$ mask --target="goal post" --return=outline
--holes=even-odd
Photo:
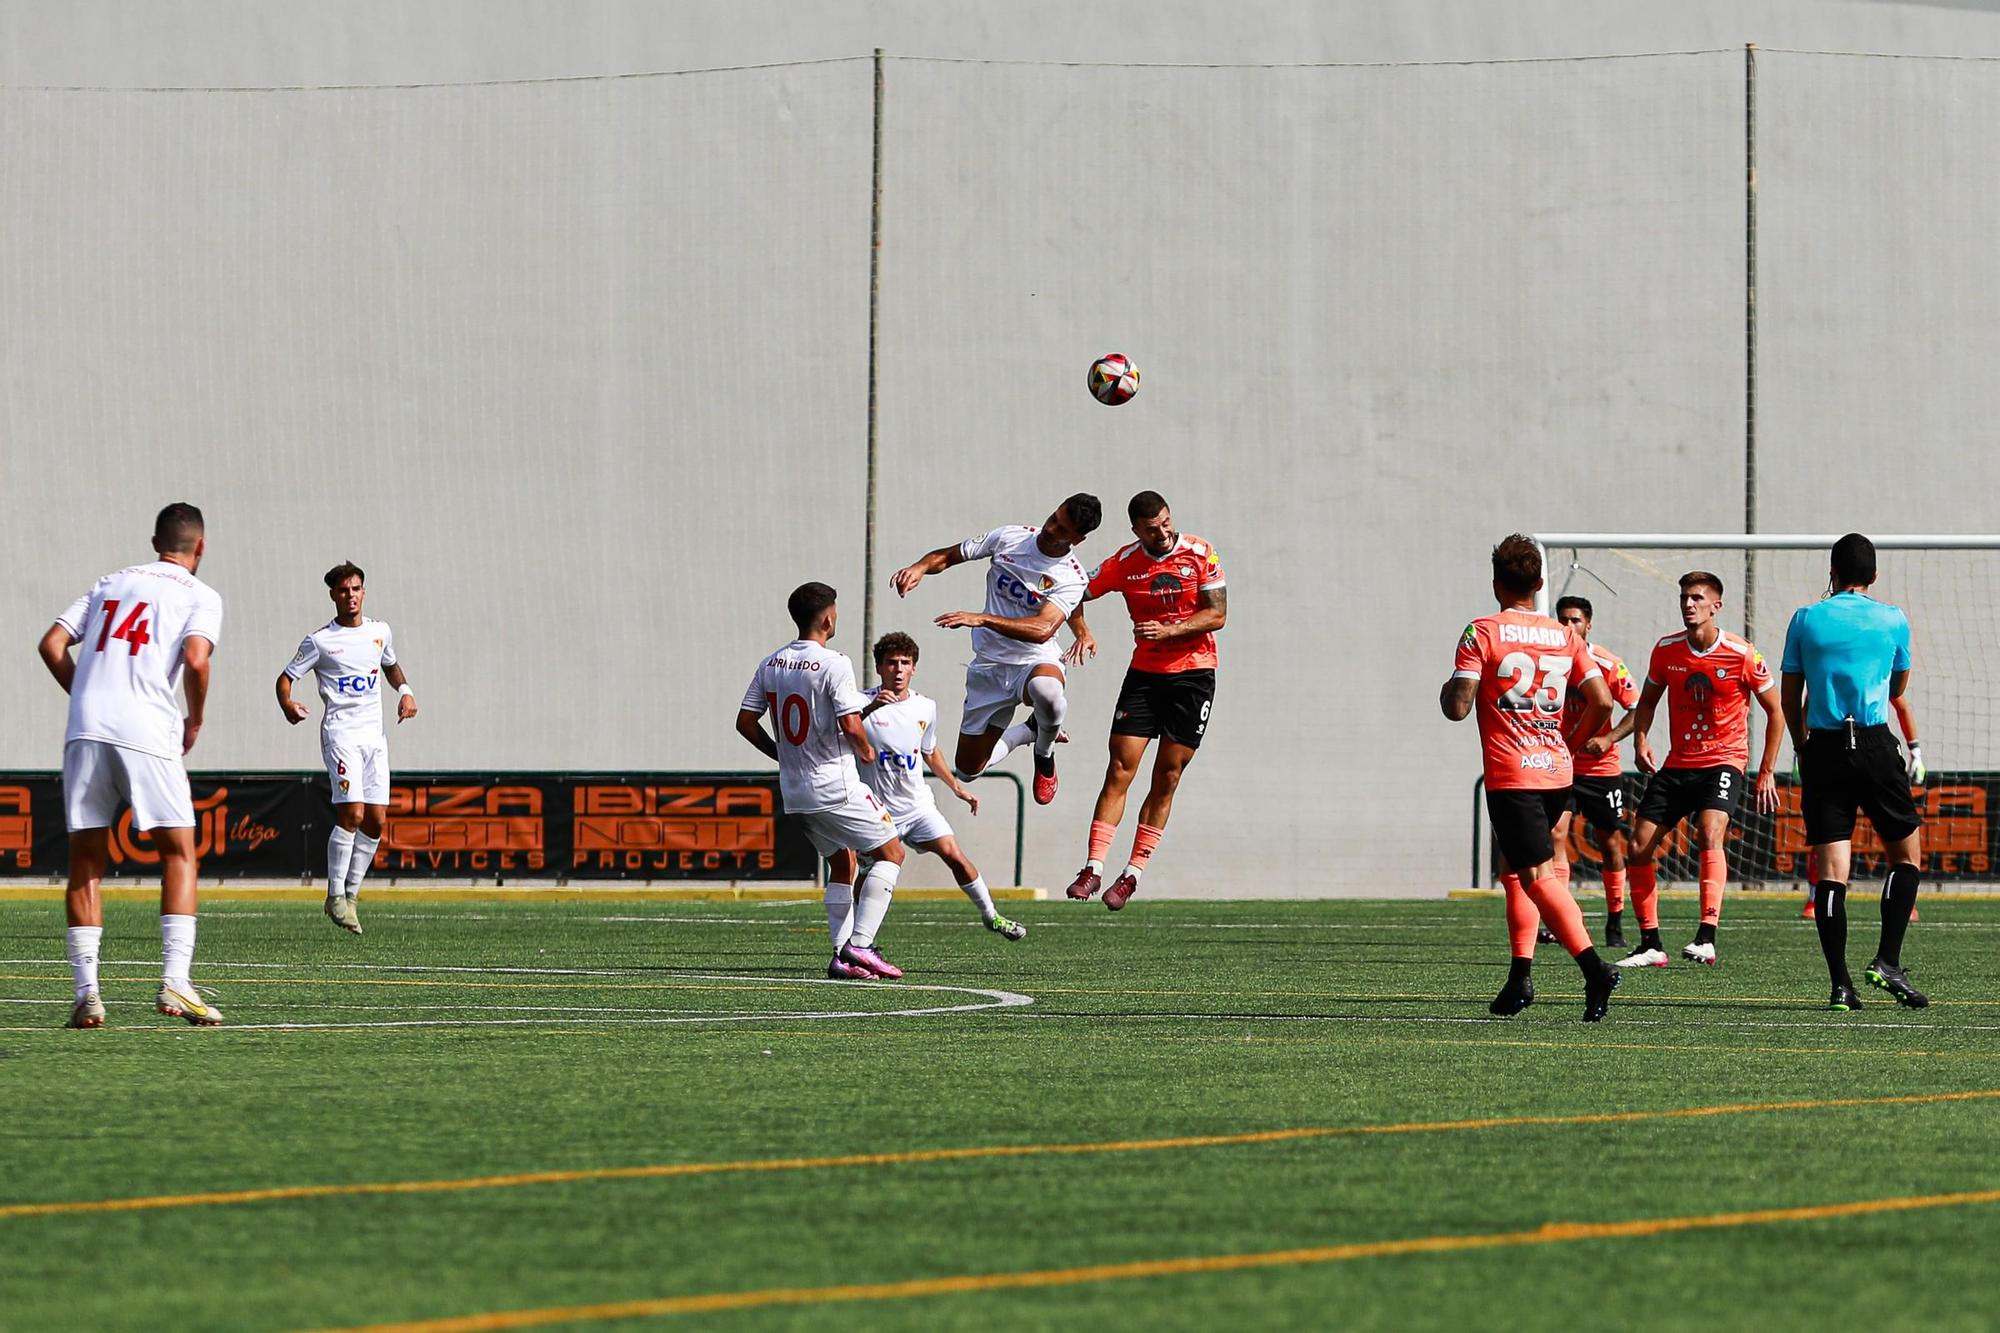
[[[1917,798],[1926,819],[1923,848],[1925,883],[1958,890],[2000,890],[2000,712],[1993,704],[2000,656],[2000,536],[1977,534],[1898,534],[1871,537],[1881,557],[1873,596],[1903,608],[1912,625],[1911,701],[1929,772]],[[1578,595],[1592,603],[1592,640],[1622,659],[1642,679],[1655,641],[1679,630],[1678,579],[1693,569],[1714,573],[1723,583],[1722,627],[1753,642],[1778,672],[1791,615],[1827,595],[1831,547],[1843,534],[1540,533],[1533,537],[1542,552],[1545,578],[1536,608],[1548,614],[1561,596]],[[1730,881],[1750,887],[1793,887],[1804,883],[1806,844],[1788,739],[1780,750],[1779,808],[1775,816],[1759,814],[1747,793],[1730,834]],[[1693,883],[1700,870],[1685,824],[1669,840],[1659,865],[1661,883]],[[1572,830],[1570,849],[1580,887],[1594,878],[1598,863],[1594,839],[1581,828]],[[1881,849],[1864,817],[1856,831],[1857,877],[1881,869]],[[1628,742],[1622,745],[1629,810],[1644,787]],[[1763,710],[1752,706],[1751,764],[1762,755]],[[1655,722],[1655,754],[1664,760],[1664,703]]]

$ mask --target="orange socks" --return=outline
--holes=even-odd
[[[1640,927],[1645,930],[1658,929],[1657,893],[1656,870],[1652,863],[1630,865],[1628,870],[1631,900]]]
[[[1093,820],[1090,825],[1088,861],[1101,867],[1109,851],[1116,834],[1116,824]]]
[[[1505,907],[1511,955],[1516,958],[1531,958],[1535,952],[1536,934],[1540,919],[1538,912],[1524,890],[1519,875],[1505,874],[1499,877],[1505,897]]]
[[[1627,875],[1625,870],[1615,870],[1605,869],[1601,874],[1606,900],[1607,912],[1619,912],[1623,909],[1626,891]]]
[[[1592,944],[1580,910],[1565,883],[1565,876],[1554,872],[1526,886],[1526,893],[1567,952],[1575,957],[1591,949]]]
[[[1130,867],[1143,870],[1163,836],[1164,829],[1140,823],[1137,828],[1130,857]]]
[[[1727,877],[1726,852],[1719,850],[1705,850],[1700,853],[1700,877],[1699,881],[1700,919],[1703,924],[1713,926],[1718,925],[1724,888]]]

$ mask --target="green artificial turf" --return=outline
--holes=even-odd
[[[196,969],[232,1026],[198,1031],[152,1012],[159,943],[150,909],[108,907],[105,1031],[71,1033],[57,903],[0,906],[0,1329],[319,1329],[724,1293],[849,1286],[1528,1232],[1561,1223],[1625,1223],[2000,1190],[2000,1097],[1590,1121],[1592,1115],[2000,1089],[2000,904],[1927,902],[1904,955],[1935,1004],[1909,1012],[1865,985],[1863,1013],[1831,1014],[1814,932],[1791,901],[1731,902],[1714,970],[1684,963],[1627,977],[1605,1024],[1584,1027],[1574,965],[1545,945],[1534,1008],[1510,1021],[1485,1012],[1506,971],[1501,909],[1493,902],[1136,903],[1122,915],[1066,902],[1008,905],[1032,930],[1018,946],[985,932],[964,904],[899,904],[883,939],[910,976],[899,986],[824,983],[824,921],[818,905],[562,903],[363,904],[366,937],[340,934],[308,903],[215,902],[204,914]],[[1039,1287],[778,1305],[575,1327],[1114,1328],[1991,1327],[1984,1279],[2000,1243],[2000,1201],[1571,1239],[1557,1231],[1505,1246],[1303,1254],[1255,1268],[1135,1277],[1075,1274]],[[11,1206],[227,1191],[1096,1142],[1119,1150],[819,1165],[109,1211],[8,1215]],[[1145,1141],[1299,1128],[1431,1127],[1168,1148]],[[1857,977],[1876,931],[1865,899],[1850,930]],[[1669,946],[1685,942],[1691,905],[1669,902]],[[996,1004],[1013,995],[1034,1003],[913,1017],[897,1010]]]

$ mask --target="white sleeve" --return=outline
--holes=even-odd
[[[89,606],[95,589],[79,597],[57,616],[56,623],[62,624],[69,632],[73,641],[81,639],[82,631],[87,619]]]
[[[755,714],[760,717],[769,709],[769,701],[763,686],[762,665],[761,663],[742,699],[741,709]]]
[[[1006,532],[1003,528],[993,530],[981,535],[964,539],[959,545],[961,557],[967,561],[989,558],[997,541]]]
[[[381,663],[385,666],[392,666],[398,663],[393,641],[393,632],[389,624],[385,623],[381,626],[383,637]]]
[[[866,707],[867,701],[856,686],[851,663],[843,654],[830,659],[824,677],[823,686],[833,706],[835,716],[840,717],[859,713]]]
[[[1046,596],[1047,601],[1059,607],[1066,617],[1075,611],[1082,601],[1087,588],[1086,584],[1073,581],[1065,581],[1050,590]]]
[[[284,674],[294,680],[300,679],[313,669],[320,656],[320,651],[316,640],[311,634],[302,641],[296,654],[284,669]]]
[[[205,638],[212,646],[219,646],[219,638],[223,616],[223,604],[220,595],[209,589],[206,597],[199,600],[190,617],[182,638],[193,637]]]
[[[933,754],[937,748],[937,707],[935,701],[929,701],[927,724],[923,727],[920,748],[921,753],[928,755]]]

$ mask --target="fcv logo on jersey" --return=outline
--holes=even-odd
[[[336,692],[346,695],[364,695],[377,692],[379,687],[379,672],[371,671],[366,676],[358,675],[341,675],[333,678],[333,684]]]
[[[1020,578],[1009,572],[1002,570],[996,580],[996,586],[1001,593],[1011,599],[1031,607],[1039,607],[1043,599],[1041,593],[1029,588]],[[1053,586],[1053,580],[1045,577],[1041,581],[1044,591]]]

